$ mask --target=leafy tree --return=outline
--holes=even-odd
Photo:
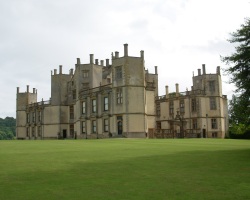
[[[10,117],[6,117],[5,119],[0,118],[0,140],[10,139],[14,139],[14,138],[16,135],[15,128],[16,124],[16,120],[14,118]]]
[[[237,96],[233,95],[232,99],[230,102],[229,115],[230,113],[230,123],[235,125],[239,124],[243,124],[248,127],[250,124],[250,71],[250,18],[246,18],[245,23],[241,25],[240,29],[237,30],[231,34],[231,39],[227,40],[231,43],[233,43],[236,45],[235,52],[230,55],[231,56],[221,57],[222,61],[226,63],[229,67],[225,71],[230,77],[229,83],[234,83],[237,89],[236,90]]]

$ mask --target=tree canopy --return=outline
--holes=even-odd
[[[249,130],[250,124],[250,64],[250,18],[246,18],[245,23],[241,25],[239,29],[236,30],[236,32],[231,33],[231,39],[227,40],[235,45],[235,52],[228,56],[221,57],[223,62],[229,67],[224,70],[229,75],[230,79],[229,82],[235,84],[236,88],[236,94],[232,96],[232,100],[229,103],[229,110],[230,124],[234,132],[237,132],[237,130],[244,130],[238,127],[246,127],[246,130]]]
[[[16,120],[12,117],[7,117],[4,119],[0,118],[0,140],[10,139],[14,139],[14,138],[16,135]]]

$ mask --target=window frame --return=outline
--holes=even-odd
[[[97,131],[96,120],[92,120],[92,133],[97,133]]]
[[[96,113],[97,111],[97,100],[96,99],[92,99],[91,104],[92,102],[92,113]]]
[[[116,96],[117,100],[117,102],[116,100],[117,104],[122,104],[123,103],[123,99],[122,88],[117,88]]]
[[[108,119],[104,119],[103,121],[104,127],[104,132],[109,132],[109,120]]]
[[[218,129],[217,119],[216,118],[212,118],[211,121],[211,129]]]
[[[215,97],[211,97],[209,98],[210,102],[210,110],[217,110],[216,99]]]
[[[109,109],[109,99],[106,95],[106,98],[105,96],[103,100],[104,106],[104,111],[108,111]]]

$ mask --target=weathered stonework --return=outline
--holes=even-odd
[[[132,57],[128,55],[128,45],[124,43],[124,56],[119,58],[119,51],[112,55],[112,65],[107,58],[105,67],[103,60],[94,59],[94,55],[90,53],[90,62],[82,65],[79,57],[74,69],[70,70],[69,74],[62,74],[62,66],[59,66],[59,74],[56,69],[51,74],[51,99],[48,101],[37,102],[37,92],[34,88],[32,93],[29,92],[29,86],[27,86],[27,91],[22,93],[17,89],[17,95],[16,114],[17,124],[16,131],[18,139],[61,139],[65,138],[84,139],[91,139],[116,137],[139,138],[208,137],[224,137],[226,133],[228,125],[227,120],[227,101],[226,96],[222,95],[221,80],[218,68],[216,74],[206,74],[204,65],[203,73],[193,77],[193,89],[181,94],[177,83],[175,94],[168,93],[168,88],[166,85],[166,95],[162,96],[158,96],[158,70],[155,66],[155,73],[152,74],[145,70],[144,62],[144,52],[140,51],[140,57]],[[195,112],[191,110],[193,98],[197,103]],[[176,111],[180,112],[180,118],[176,118]],[[210,110],[211,102],[217,104]]]

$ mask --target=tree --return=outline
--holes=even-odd
[[[0,140],[10,139],[14,139],[15,135],[16,135],[15,128],[16,124],[16,120],[14,118],[10,117],[6,117],[5,119],[0,118]]]
[[[222,61],[226,63],[229,67],[225,71],[230,77],[229,82],[235,84],[237,96],[235,94],[230,102],[229,114],[230,112],[230,122],[236,124],[242,123],[249,127],[250,123],[250,71],[250,18],[245,18],[245,24],[242,24],[240,28],[231,34],[232,39],[227,40],[231,43],[233,43],[236,45],[234,53],[229,56],[221,57]]]

